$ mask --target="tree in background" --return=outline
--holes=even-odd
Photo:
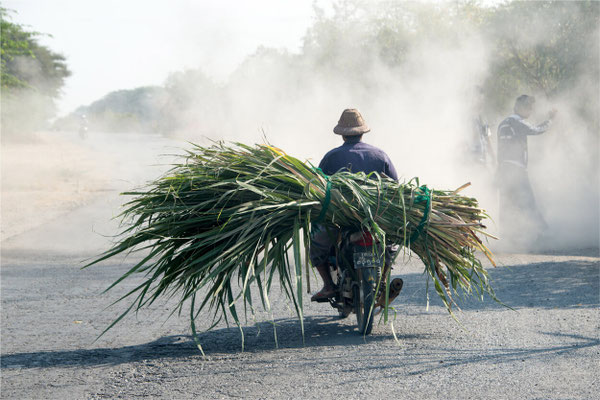
[[[161,121],[158,128],[167,133],[179,131],[187,127],[205,130],[210,128],[202,125],[208,121],[207,116],[222,110],[223,95],[219,88],[199,69],[189,69],[169,74],[164,84],[165,100],[157,110],[162,116]]]
[[[334,3],[332,14],[315,7],[315,19],[305,36],[302,49],[296,54],[269,48],[259,48],[242,63],[226,82],[216,85],[199,68],[173,73],[164,84],[162,92],[157,89],[123,92],[103,98],[101,108],[89,106],[88,113],[107,113],[114,116],[134,114],[140,121],[140,127],[166,133],[185,130],[207,133],[236,127],[230,122],[250,114],[273,116],[272,103],[281,106],[314,96],[322,90],[317,86],[324,83],[340,92],[350,93],[368,103],[388,91],[391,81],[410,82],[419,65],[406,66],[413,52],[434,52],[443,49],[459,49],[464,42],[476,37],[485,43],[487,54],[468,54],[463,63],[484,59],[487,76],[473,78],[472,86],[482,86],[485,114],[498,117],[509,111],[515,98],[522,93],[530,93],[551,101],[569,96],[594,135],[598,133],[599,49],[600,1],[581,1],[507,2],[491,6],[475,1],[439,2],[376,2],[361,0],[339,0]],[[61,84],[67,70],[58,67],[59,79],[53,82]],[[119,99],[125,99],[131,104],[130,110],[124,110]],[[17,47],[21,58],[26,57],[29,50]],[[130,119],[124,118],[127,126],[132,127]],[[255,101],[258,95],[262,101]]]
[[[86,115],[90,130],[108,132],[158,132],[166,117],[162,111],[168,99],[166,91],[163,87],[155,86],[149,86],[126,90],[120,90],[112,92],[88,106],[81,106],[71,115],[54,124],[64,130],[66,123],[71,123],[76,130],[80,123],[80,117]]]
[[[1,33],[1,88],[2,92],[1,105],[1,125],[3,136],[17,134],[22,135],[44,127],[47,122],[56,112],[54,101],[59,95],[65,80],[70,74],[64,57],[39,44],[38,40],[40,33],[28,30],[21,25],[11,22],[8,9],[0,7]]]
[[[595,1],[548,1],[544,2],[512,2],[501,6],[494,10],[483,23],[482,29],[496,46],[496,55],[486,87],[492,107],[501,108],[512,102],[517,94],[524,92],[539,92],[549,99],[578,90],[589,91],[586,95],[573,96],[573,101],[583,101],[579,106],[581,115],[593,126],[598,126],[598,99],[600,71],[599,67],[600,3]]]
[[[382,61],[390,68],[401,67],[410,51],[427,40],[452,46],[460,42],[465,33],[479,32],[491,46],[491,58],[488,77],[484,85],[490,108],[504,109],[522,92],[542,93],[549,98],[573,89],[583,77],[590,78],[592,84],[597,84],[599,73],[598,39],[600,22],[600,1],[549,1],[537,2],[515,1],[487,7],[476,1],[463,1],[452,3],[370,2],[358,0],[342,0],[334,3],[333,13],[329,15],[317,8],[315,21],[307,33],[301,57],[310,59],[314,70],[330,73],[343,81],[350,77],[352,82],[364,84],[371,89],[368,73],[376,62]]]

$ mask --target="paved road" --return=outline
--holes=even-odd
[[[222,324],[200,336],[207,357],[202,356],[192,342],[186,314],[167,318],[174,304],[167,301],[137,315],[131,315],[99,339],[94,340],[127,305],[104,308],[137,283],[135,278],[105,295],[101,292],[133,263],[135,258],[108,261],[94,268],[80,271],[81,261],[97,253],[108,242],[98,234],[115,228],[107,222],[118,199],[108,194],[91,205],[2,244],[1,293],[2,316],[1,394],[4,399],[46,398],[67,399],[128,398],[314,398],[509,399],[596,399],[600,391],[599,286],[599,250],[583,250],[558,254],[498,255],[501,266],[490,272],[498,295],[513,311],[490,301],[463,300],[463,311],[458,314],[462,327],[449,317],[433,293],[429,312],[425,308],[425,281],[419,262],[398,263],[393,272],[405,279],[405,289],[396,303],[395,340],[389,326],[376,326],[373,334],[365,339],[356,333],[353,319],[339,320],[327,305],[306,304],[305,337],[303,343],[298,322],[283,297],[273,298],[277,341],[270,316],[263,312],[249,318],[244,328],[245,351],[241,351],[240,330]],[[198,322],[207,328],[209,320]]]
[[[426,291],[422,265],[416,261],[396,264],[394,273],[405,280],[405,289],[396,301],[395,338],[389,325],[375,326],[373,334],[365,339],[356,332],[353,318],[339,320],[327,305],[310,304],[305,294],[305,340],[290,305],[274,290],[272,317],[263,311],[249,317],[244,327],[244,352],[239,329],[222,324],[200,336],[206,356],[202,356],[191,339],[187,315],[167,317],[174,309],[173,302],[166,301],[125,319],[98,340],[97,336],[127,307],[125,303],[105,308],[140,281],[134,278],[104,295],[102,291],[132,265],[136,258],[108,261],[91,269],[81,270],[82,261],[99,253],[109,245],[109,235],[116,231],[116,222],[109,219],[116,214],[121,200],[114,191],[101,191],[96,202],[1,243],[1,398],[6,399],[223,398],[310,398],[509,399],[593,399],[600,393],[599,282],[599,249],[547,254],[497,255],[502,266],[490,271],[497,294],[513,311],[488,299],[482,302],[466,299],[458,316],[462,326],[450,318],[433,292],[428,312],[425,307]],[[111,189],[120,190],[140,183],[157,174],[139,166],[151,164],[167,142],[156,138],[140,146],[136,136],[115,143],[107,136],[89,137],[90,146],[106,152],[109,168],[126,181],[114,180]],[[209,319],[197,321],[201,329],[209,327]]]

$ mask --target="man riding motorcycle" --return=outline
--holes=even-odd
[[[320,162],[319,167],[325,174],[331,175],[341,170],[346,170],[353,173],[360,172],[370,173],[375,172],[385,175],[397,181],[398,177],[392,162],[384,151],[372,145],[362,142],[362,135],[370,131],[358,109],[345,109],[333,130],[335,134],[341,135],[344,141],[343,145],[329,151]],[[335,287],[329,271],[328,259],[331,247],[335,244],[335,239],[338,235],[339,229],[332,225],[313,224],[313,231],[311,236],[310,257],[312,264],[316,268],[324,283],[323,288],[311,297],[311,302],[330,298],[335,295]],[[393,256],[393,251],[389,246],[386,250],[386,267]]]

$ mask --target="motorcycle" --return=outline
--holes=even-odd
[[[374,317],[385,307],[385,278],[391,266],[390,253],[385,251],[385,247],[375,241],[369,233],[361,231],[357,232],[341,231],[337,246],[332,248],[328,264],[335,287],[335,295],[329,298],[316,300],[320,302],[329,302],[332,307],[337,310],[341,318],[346,318],[353,312],[356,316],[359,333],[365,335],[371,334]],[[398,296],[403,284],[402,279],[398,278],[391,281],[388,297],[388,304]]]
[[[88,127],[83,125],[81,126],[80,126],[78,131],[80,139],[86,139],[88,131]]]

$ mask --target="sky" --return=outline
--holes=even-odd
[[[40,43],[65,56],[72,76],[67,79],[62,96],[58,101],[59,115],[67,114],[81,105],[87,105],[114,90],[162,84],[170,73],[190,68],[200,68],[209,76],[217,80],[223,80],[250,54],[259,46],[284,48],[294,52],[299,50],[305,33],[313,20],[313,0],[260,0],[246,1],[224,0],[172,0],[129,0],[125,1],[109,0],[2,0],[2,6],[15,11],[12,15],[13,22],[26,25],[29,29],[49,35],[40,38]],[[316,1],[320,7],[327,7],[329,0]]]

